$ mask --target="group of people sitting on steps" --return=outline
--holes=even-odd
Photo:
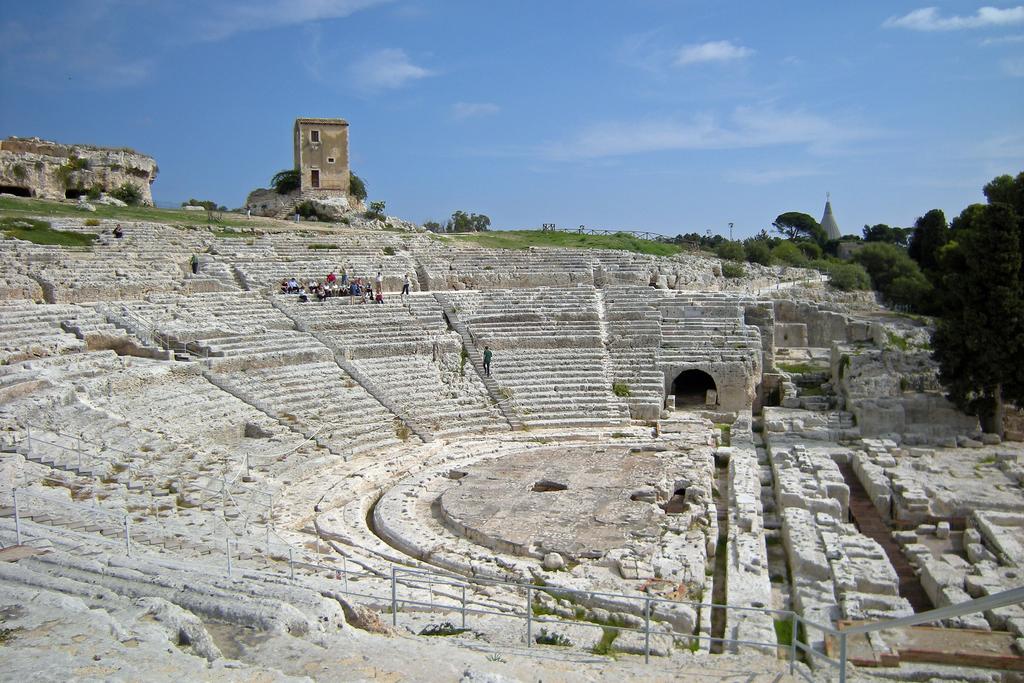
[[[282,293],[297,293],[300,302],[307,302],[311,296],[316,296],[319,301],[324,302],[328,297],[349,296],[352,302],[356,297],[360,297],[360,303],[365,303],[369,300],[379,303],[384,303],[383,286],[384,276],[380,270],[372,282],[368,279],[358,278],[349,279],[346,269],[342,268],[340,279],[332,270],[321,283],[313,279],[306,283],[302,283],[294,277],[281,281],[280,289]],[[411,278],[406,274],[403,281],[402,296],[410,294]]]

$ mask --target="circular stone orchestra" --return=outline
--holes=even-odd
[[[439,498],[440,513],[446,526],[480,544],[501,552],[541,558],[552,551],[571,561],[600,558],[615,549],[624,548],[629,541],[650,542],[665,533],[666,506],[679,515],[690,507],[683,500],[696,472],[686,471],[688,462],[669,452],[638,451],[611,446],[537,451],[513,455],[464,468]]]

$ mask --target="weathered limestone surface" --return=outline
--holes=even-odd
[[[71,145],[31,138],[10,137],[0,142],[0,185],[24,189],[30,196],[51,199],[64,199],[68,190],[78,194],[97,186],[108,192],[127,182],[139,188],[143,204],[152,205],[151,185],[158,172],[155,159],[125,148],[116,149],[83,145]],[[57,172],[74,156],[82,167],[63,173]]]

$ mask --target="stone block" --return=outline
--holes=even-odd
[[[983,561],[996,562],[995,556],[980,543],[972,543],[967,545],[964,547],[970,562],[976,564]]]
[[[935,533],[937,538],[942,539],[948,539],[950,536],[950,525],[948,521],[942,521],[937,524]]]

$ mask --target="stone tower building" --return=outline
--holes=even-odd
[[[294,126],[294,158],[295,168],[301,170],[301,195],[323,198],[348,196],[350,179],[348,148],[348,123],[342,119],[308,118],[296,118]]]

